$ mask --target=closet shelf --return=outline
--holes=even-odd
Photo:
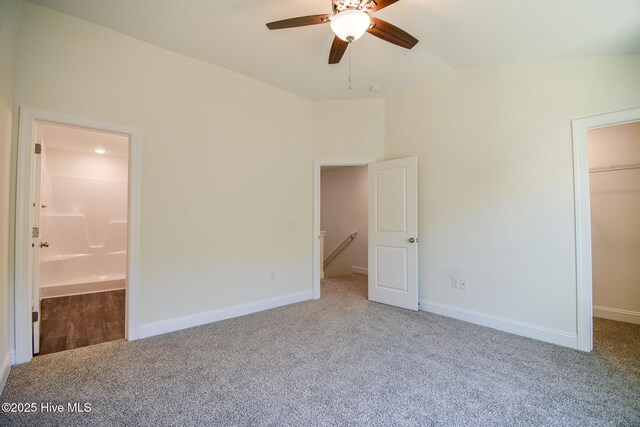
[[[640,163],[633,163],[631,164],[617,165],[611,166],[597,167],[591,168],[589,169],[589,173],[595,173],[606,172],[626,170],[635,169],[640,169]]]

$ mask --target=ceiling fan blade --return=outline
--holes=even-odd
[[[293,18],[267,23],[266,26],[271,30],[290,28],[304,26],[314,25],[319,24],[328,23],[332,15],[326,14],[319,14],[317,15],[313,15]]]
[[[367,30],[369,33],[390,43],[409,49],[413,48],[418,43],[417,39],[408,33],[401,29],[385,21],[375,17],[370,17],[374,25]]]
[[[376,5],[372,10],[373,11],[377,11],[393,4],[400,0],[374,0],[374,1]]]
[[[331,47],[328,64],[338,64],[343,56],[348,46],[348,42],[346,42],[335,36]]]

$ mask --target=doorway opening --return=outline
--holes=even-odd
[[[15,363],[26,363],[35,355],[65,350],[122,338],[133,340],[138,338],[138,325],[139,193],[139,145],[137,132],[133,129],[64,114],[21,107],[17,170],[15,264]]]
[[[322,238],[326,238],[326,230],[321,229],[321,204],[322,194],[321,190],[322,174],[322,168],[355,167],[367,167],[368,164],[374,161],[374,159],[339,159],[335,160],[314,160],[314,200],[313,223],[313,256],[312,260],[313,266],[312,289],[314,299],[320,299],[321,295],[321,278],[324,278],[323,265],[325,259],[330,255],[333,250],[328,248],[324,243]],[[364,230],[363,233],[368,233],[368,230]],[[355,231],[351,229],[350,233]]]
[[[124,338],[125,334],[126,262],[128,202],[128,168],[129,136],[125,135],[46,122],[36,121],[36,130],[40,148],[36,152],[36,177],[33,208],[34,222],[39,229],[39,242],[34,243],[34,309],[40,316],[34,323],[33,346],[34,354],[46,354]]]
[[[633,136],[640,119],[640,108],[576,120],[572,121],[576,238],[577,310],[577,349],[591,352],[594,348],[594,315],[599,318],[616,316],[615,321],[624,320],[627,325],[636,325],[634,319],[640,319],[640,308],[630,304],[637,304],[639,272],[636,262],[628,263],[629,259],[637,260],[640,250],[637,243],[638,226],[630,224],[637,220],[639,210],[633,206],[640,202],[640,187],[635,177],[640,171],[640,140]]]
[[[594,349],[617,364],[624,364],[624,360],[629,359],[640,345],[640,248],[640,121],[588,130],[587,136],[589,167],[589,186],[590,192],[594,339]]]
[[[368,169],[366,165],[361,166],[322,166],[320,184],[321,188],[320,215],[320,255],[321,294],[328,290],[333,294],[348,295],[352,297],[368,299]]]
[[[417,157],[406,157],[390,160],[376,161],[370,160],[360,161],[348,160],[338,161],[322,160],[314,162],[313,266],[313,295],[315,299],[320,299],[321,273],[321,258],[328,258],[320,255],[321,229],[321,167],[326,166],[367,166],[367,180],[368,184],[367,249],[367,300],[418,311],[418,228]],[[346,229],[352,234],[354,230]]]

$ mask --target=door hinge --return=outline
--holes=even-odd
[[[35,146],[35,154],[41,154],[42,149],[42,145],[40,143],[36,143]]]
[[[39,228],[37,227],[32,227],[32,238],[38,238],[39,236]]]
[[[32,322],[38,322],[39,318],[39,313],[34,311],[33,313],[32,311]]]

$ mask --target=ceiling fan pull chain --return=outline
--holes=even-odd
[[[348,50],[349,48],[349,78],[348,76],[349,82],[349,90],[352,90],[352,82],[351,78],[352,64],[351,47],[352,43],[349,43]]]

